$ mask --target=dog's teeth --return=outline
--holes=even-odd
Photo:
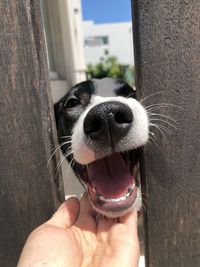
[[[101,201],[106,202],[112,203],[126,200],[127,197],[129,197],[130,193],[127,193],[127,194],[121,197],[117,198],[104,198],[104,197],[100,195],[99,198]]]
[[[95,194],[97,192],[95,188],[93,187],[92,186],[92,190]]]
[[[123,196],[119,198],[105,198],[102,196],[101,196],[98,198],[102,201],[112,203],[122,201],[126,199],[126,198],[127,197]]]
[[[95,187],[91,185],[91,189],[93,192],[94,193],[97,195],[97,191]]]
[[[128,191],[125,195],[118,198],[106,198],[99,194],[97,194],[97,192],[95,188],[92,188],[96,194],[96,197],[100,200],[107,203],[113,203],[126,200],[130,195],[133,191],[135,187],[135,184],[133,184],[128,190]]]
[[[128,189],[128,193],[132,193],[133,189],[134,191],[135,185],[136,184],[134,184]]]
[[[128,191],[129,195],[133,190],[132,188],[129,188]]]

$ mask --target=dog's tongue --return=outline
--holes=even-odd
[[[128,189],[133,183],[134,178],[130,176],[130,172],[128,167],[126,166],[124,161],[120,153],[116,153],[108,157],[98,160],[92,163],[88,166],[88,176],[90,184],[97,189],[98,193],[107,198],[117,198],[123,195],[127,192]]]

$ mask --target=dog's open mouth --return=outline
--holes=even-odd
[[[99,211],[105,214],[107,213],[111,214],[120,213],[129,209],[133,204],[136,199],[137,195],[138,185],[139,182],[137,177],[138,177],[139,168],[138,163],[138,149],[126,152],[120,153],[114,153],[109,156],[95,161],[86,166],[81,176],[81,180],[87,185],[88,195],[94,207]]]

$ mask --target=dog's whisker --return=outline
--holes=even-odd
[[[52,150],[56,149],[60,147],[61,147],[66,144],[71,143],[71,141],[64,141],[66,142],[61,142],[63,143],[59,144],[55,147],[50,150]]]
[[[150,132],[148,133],[150,134],[149,141],[150,141],[156,145],[157,146],[158,145],[156,141],[157,141],[155,136],[154,133]]]
[[[157,106],[155,107],[150,108],[148,109],[149,110],[145,109],[148,115],[149,114],[153,111],[153,112],[158,111],[162,110],[160,109],[162,108],[166,108],[166,106],[160,106],[162,107]]]
[[[73,156],[69,163],[69,165],[73,168],[72,164],[73,166],[73,160],[74,162]]]
[[[59,144],[51,149],[49,150],[52,151],[53,151],[58,148],[65,144],[70,143],[72,141],[68,141],[64,142],[60,144]]]
[[[158,113],[148,113],[149,118],[154,117],[158,117],[156,116],[161,117],[162,117],[174,122],[175,124],[179,125],[179,123],[174,119],[166,115]]]
[[[162,107],[172,107],[182,109],[182,108],[174,104],[166,103],[155,103],[157,104],[152,104],[146,107],[145,108],[147,112],[152,108],[160,107],[164,108]]]
[[[65,157],[66,156],[62,155],[60,160],[57,165],[55,169],[56,169],[55,177],[57,177],[58,172],[62,163],[65,159]]]
[[[148,141],[147,145],[150,144],[155,144],[153,145],[158,146],[157,142],[153,139],[150,138]]]
[[[163,136],[165,139],[166,140],[167,140],[166,136],[163,131],[165,129],[161,129],[160,124],[158,127],[158,125],[154,123],[150,123],[150,127],[151,126],[155,127],[159,132],[160,130],[160,132]]]
[[[66,168],[65,176],[66,175],[67,177],[70,172],[71,168],[73,169],[71,165],[72,160],[73,162],[74,160],[74,165],[75,167],[76,163],[74,159],[72,158],[69,163],[69,161],[67,161],[69,166]]]
[[[150,121],[149,125],[151,126],[155,126],[155,125],[161,129],[163,130],[170,135],[172,134],[171,130],[164,125],[159,123],[160,124],[153,122],[155,121]]]
[[[65,154],[61,156],[61,159],[58,163],[56,167],[56,172],[55,177],[56,177],[61,166],[64,160],[66,160],[66,157],[70,156],[72,154],[72,151],[70,151],[71,153],[69,154],[65,153]]]
[[[171,136],[172,132],[165,126],[160,124],[157,124],[158,127],[170,136]]]
[[[70,150],[71,150],[72,146],[72,144],[67,148],[66,152]],[[70,141],[70,143],[71,143],[71,142]]]
[[[149,134],[154,138],[156,139],[155,134],[153,132],[149,131],[148,134]]]
[[[171,135],[172,134],[172,130],[171,130],[164,125],[161,124],[157,124],[159,127],[169,135]]]
[[[145,213],[147,212],[146,206],[144,206],[148,203],[143,204],[145,203],[142,203],[142,207]]]
[[[59,146],[60,148],[60,144],[57,145],[50,149],[50,153],[51,152],[58,148]]]
[[[72,158],[69,163],[69,166],[73,167],[71,168],[74,169],[77,163],[76,162],[73,157],[72,155]],[[82,180],[78,177],[77,177],[79,181],[86,190],[87,190],[87,184]]]
[[[126,98],[130,98],[131,96],[135,95],[135,92],[133,92],[129,94],[128,95]]]
[[[146,200],[144,200],[141,196],[140,198],[139,196],[138,201],[140,201],[142,205],[142,208],[146,214],[147,209],[146,211],[146,206],[145,205],[147,204]],[[145,202],[145,203],[144,204],[144,202]]]
[[[65,155],[66,158],[71,156],[72,155],[73,157],[73,153],[71,149],[72,148],[69,148],[64,155]]]
[[[153,144],[152,143],[157,146],[157,144],[154,139],[150,138],[149,137],[149,141],[148,139],[147,145],[149,144]]]
[[[73,169],[74,168],[76,163],[72,155],[72,158],[69,164],[72,168]]]
[[[66,138],[71,139],[71,136],[61,136],[61,138],[65,138],[68,139]]]
[[[145,101],[151,97],[156,95],[164,93],[162,92],[164,91],[159,91],[155,93],[153,93],[143,98],[142,100],[142,97],[140,101],[139,101],[141,104]]]
[[[51,155],[47,163],[47,167],[48,166],[52,158],[58,149],[59,149],[63,146],[69,143],[71,143],[71,140],[70,142],[68,141],[66,142],[59,144],[61,145],[55,146],[57,147],[53,149],[55,149]]]
[[[58,163],[56,167],[56,175],[62,163],[65,159],[65,155],[62,155],[61,158]]]
[[[175,129],[177,129],[177,127],[168,121],[162,119],[154,118],[149,120],[151,121],[150,122],[158,121],[163,123],[167,124]]]

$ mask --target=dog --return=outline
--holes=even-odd
[[[94,210],[108,217],[114,218],[122,216],[132,209],[141,210],[141,186],[138,172],[139,166],[139,156],[141,148],[147,143],[149,136],[149,128],[148,115],[144,107],[136,99],[136,92],[126,83],[118,79],[104,78],[88,80],[80,83],[71,88],[67,94],[54,106],[59,143],[63,154],[71,164],[78,178],[87,190],[88,197]]]

